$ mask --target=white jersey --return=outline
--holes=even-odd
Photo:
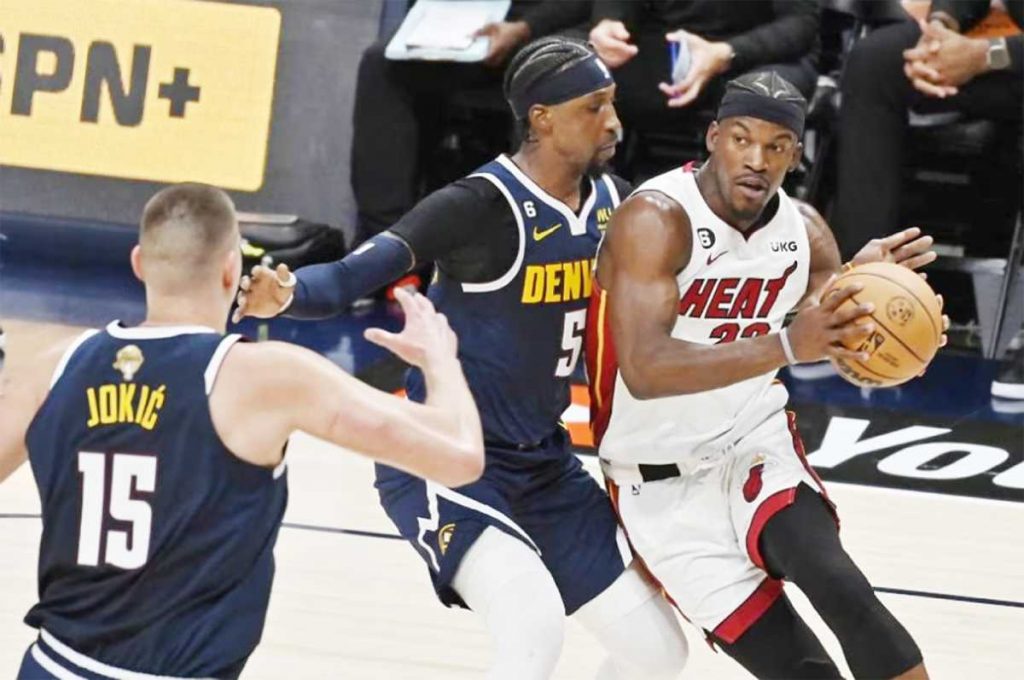
[[[689,263],[677,276],[680,304],[672,337],[692,343],[712,345],[781,331],[785,315],[797,306],[807,290],[809,274],[809,245],[804,219],[793,202],[780,189],[778,210],[768,223],[744,235],[714,214],[698,190],[695,173],[678,168],[645,182],[635,192],[655,190],[680,203],[690,218],[693,248]],[[606,293],[598,290],[591,304],[588,347],[594,431],[601,458],[616,464],[678,464],[685,470],[697,469],[718,460],[734,442],[786,406],[788,393],[773,371],[721,388],[693,394],[643,400],[633,398],[618,372],[606,316]]]

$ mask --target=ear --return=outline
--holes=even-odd
[[[709,153],[713,153],[720,131],[720,129],[717,121],[712,121],[708,127],[706,134],[706,148]]]
[[[137,243],[133,248],[130,255],[130,259],[132,270],[137,279],[142,282],[146,282],[145,281],[141,257],[141,247]]]
[[[225,255],[222,264],[222,287],[226,290],[233,292],[237,289],[242,267],[241,256],[241,252],[239,248],[230,248]]]
[[[803,144],[798,141],[794,146],[792,152],[793,155],[790,163],[787,169],[787,172],[792,172],[796,170],[802,158],[803,150]]]
[[[552,114],[550,108],[543,105],[535,104],[530,109],[528,114],[530,123],[530,128],[538,133],[549,134],[552,127]]]

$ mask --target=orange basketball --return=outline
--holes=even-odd
[[[855,360],[832,359],[834,366],[846,380],[858,386],[881,387],[899,385],[920,374],[934,357],[939,347],[942,333],[941,309],[935,293],[922,277],[905,267],[890,263],[872,263],[856,267],[838,278],[830,290],[857,283],[864,286],[864,290],[843,303],[844,307],[855,304],[873,303],[875,307],[872,317],[875,329],[871,336],[862,342],[848,347],[868,352],[870,356],[866,363]]]

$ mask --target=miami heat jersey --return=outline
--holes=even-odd
[[[583,180],[590,183],[590,190],[578,214],[540,188],[506,156],[501,156],[469,175],[491,182],[505,198],[519,228],[518,254],[511,268],[498,279],[487,283],[465,283],[449,277],[441,268],[427,295],[446,317],[459,338],[459,359],[481,415],[484,437],[488,441],[522,445],[535,443],[552,435],[561,416],[570,403],[569,381],[583,348],[587,306],[591,291],[594,258],[604,225],[619,202],[619,195],[610,176]],[[421,373],[412,370],[407,385],[410,398],[421,401],[425,392]]]
[[[779,332],[787,315],[805,295],[809,274],[809,247],[804,219],[792,201],[779,189],[777,211],[766,224],[745,234],[717,217],[700,194],[694,173],[685,168],[665,173],[641,185],[636,191],[658,191],[679,203],[690,218],[693,250],[688,265],[678,274],[679,306],[672,337],[691,343],[712,345]],[[723,449],[783,408],[789,396],[772,371],[728,386],[699,393],[644,400],[634,399],[619,374],[607,314],[606,292],[597,290],[592,298],[588,326],[588,372],[591,383],[592,421],[600,458],[621,463],[676,463],[685,469],[695,469],[717,457]]]
[[[285,465],[273,470],[245,463],[227,450],[213,426],[208,401],[222,361],[239,336],[225,336],[203,327],[124,327],[115,322],[102,331],[89,333],[69,349],[56,372],[49,394],[32,422],[26,438],[30,464],[39,489],[43,522],[38,575],[39,601],[26,616],[26,623],[41,630],[42,642],[54,649],[61,645],[108,666],[166,676],[193,677],[236,677],[261,637],[274,571],[273,549],[287,501]]]

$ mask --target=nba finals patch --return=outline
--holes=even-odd
[[[139,347],[135,345],[128,345],[119,349],[112,367],[121,373],[124,381],[131,382],[143,363],[144,363],[144,357]]]

